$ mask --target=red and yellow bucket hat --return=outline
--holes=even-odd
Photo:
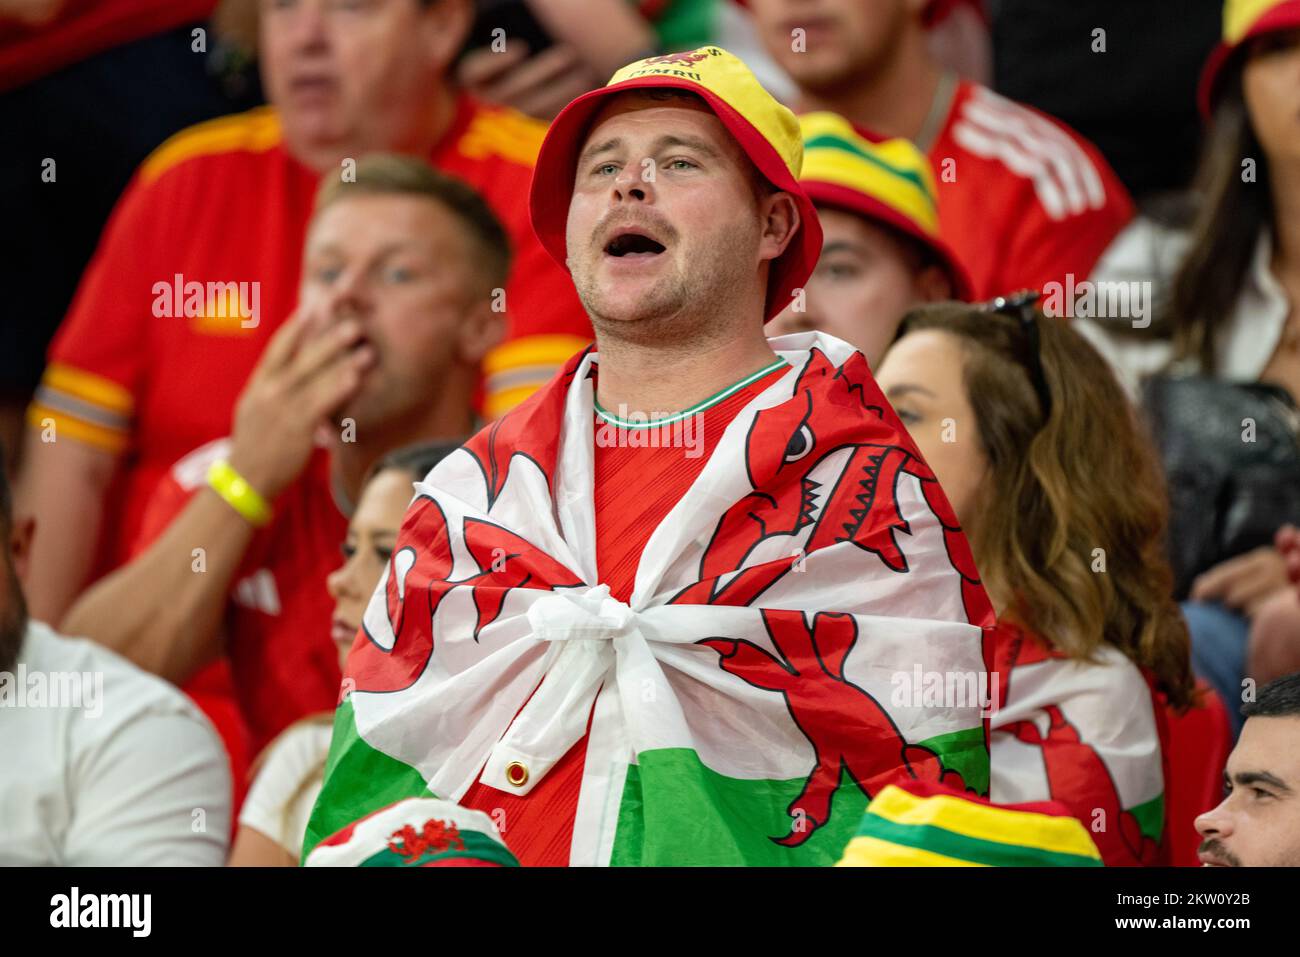
[[[799,117],[804,143],[804,162],[800,179],[805,191],[815,204],[841,209],[893,228],[917,241],[932,253],[951,280],[953,298],[968,301],[973,297],[973,287],[968,272],[940,234],[935,183],[928,159],[910,142],[901,138],[879,139],[834,112],[812,112]]]
[[[590,124],[609,98],[632,89],[673,88],[695,93],[708,105],[761,173],[773,186],[792,195],[800,212],[801,224],[783,254],[771,264],[764,319],[771,319],[790,303],[794,290],[806,284],[820,253],[823,235],[812,203],[798,182],[804,153],[798,121],[793,113],[766,91],[742,60],[714,45],[692,51],[656,56],[634,62],[616,72],[606,86],[575,98],[552,122],[540,150],[531,186],[530,209],[533,227],[545,249],[562,266],[566,266],[566,225],[577,159]]]
[[[1220,82],[1226,63],[1246,42],[1260,36],[1300,28],[1300,0],[1226,0],[1223,11],[1223,40],[1212,52],[1203,69],[1198,92],[1198,100],[1202,115],[1208,118],[1212,113]]]

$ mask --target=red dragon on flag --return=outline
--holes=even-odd
[[[546,785],[546,772],[580,738],[587,737],[586,766],[621,769],[585,779],[583,797],[564,812],[575,816],[571,863],[653,862],[685,833],[697,834],[685,856],[703,863],[828,863],[839,854],[869,797],[890,781],[922,779],[983,790],[989,770],[980,708],[899,706],[890,702],[891,677],[932,659],[936,668],[984,670],[983,632],[993,621],[966,543],[938,484],[877,388],[861,355],[822,334],[806,334],[786,357],[793,369],[730,423],[700,476],[665,522],[673,534],[651,538],[630,604],[616,601],[594,575],[589,496],[591,461],[593,353],[577,355],[551,385],[468,442],[421,483],[347,665],[350,692],[311,832],[323,836],[374,807],[349,796],[356,787],[392,801],[393,791],[373,778],[377,751],[438,797],[456,800],[475,782],[522,796]],[[613,807],[613,830],[582,808]]]

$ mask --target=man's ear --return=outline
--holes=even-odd
[[[421,13],[421,28],[431,59],[438,67],[440,73],[449,74],[457,56],[467,40],[473,21],[473,5],[471,0],[433,0]]]
[[[776,191],[763,198],[760,204],[762,227],[760,246],[760,261],[774,261],[783,254],[801,224],[800,212],[794,199],[788,192]]]
[[[498,297],[492,296],[478,300],[464,312],[458,331],[458,358],[468,365],[477,366],[492,348],[504,339],[507,326],[506,313],[492,308]]]
[[[16,516],[11,523],[8,544],[13,565],[20,582],[25,584],[29,565],[32,541],[34,537],[35,523],[34,517],[26,516]]]

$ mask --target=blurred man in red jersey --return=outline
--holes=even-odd
[[[1106,247],[1133,214],[1129,196],[1096,148],[1059,122],[943,69],[929,52],[924,18],[932,0],[748,0],[766,48],[799,87],[802,110],[830,110],[882,135],[908,137],[928,156],[937,180],[940,229],[971,274],[976,298],[982,299],[1065,280],[1066,274],[1085,279]]]
[[[174,137],[144,162],[115,211],[50,352],[50,364],[29,414],[26,462],[20,483],[20,507],[37,518],[42,532],[34,544],[29,594],[34,616],[56,622],[90,579],[124,560],[153,488],[178,458],[227,432],[236,397],[271,336],[291,314],[298,284],[299,254],[317,183],[324,176],[348,180],[357,160],[370,151],[389,150],[418,155],[478,189],[505,225],[515,252],[515,270],[492,304],[508,314],[508,340],[485,359],[487,415],[498,413],[528,393],[589,338],[588,322],[564,273],[541,249],[527,224],[525,193],[544,126],[507,110],[484,107],[456,90],[445,78],[471,21],[469,0],[378,0],[345,6],[324,0],[265,0],[261,15],[261,70],[272,107],[201,124]]]
[[[340,680],[337,652],[330,637],[331,603],[325,585],[346,535],[347,519],[370,467],[392,449],[430,438],[456,438],[471,431],[478,361],[499,339],[503,318],[491,309],[489,291],[503,283],[510,262],[503,229],[474,191],[412,158],[377,154],[358,163],[355,182],[329,182],[322,190],[303,250],[303,273],[297,309],[269,343],[239,398],[228,437],[208,443],[180,460],[154,491],[132,559],[87,591],[65,618],[70,626],[168,680],[184,681],[225,647],[230,655],[236,690],[256,751],[297,718],[334,707]]]

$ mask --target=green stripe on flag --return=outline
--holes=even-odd
[[[784,780],[734,779],[707,768],[695,752],[685,748],[644,751],[628,769],[610,862],[615,865],[756,866],[826,866],[836,863],[858,827],[869,799],[845,772],[831,801],[831,818],[798,848],[786,848],[773,841],[790,833],[793,821],[786,809],[804,789],[806,777]],[[962,771],[968,785],[987,791],[989,772],[982,727],[940,735],[920,743],[939,754],[945,767]]]
[[[875,838],[900,846],[924,849],[931,852],[960,860],[976,862],[992,866],[1055,866],[1100,867],[1104,864],[1098,859],[1015,844],[1007,844],[975,838],[930,825],[904,824],[888,820],[868,811],[864,816],[856,834]]]
[[[311,814],[304,839],[302,861],[323,840],[367,814],[408,797],[437,797],[428,791],[425,780],[419,771],[373,748],[359,736],[356,729],[352,705],[349,698],[336,711],[330,750],[324,774],[324,785]]]
[[[990,773],[990,762],[982,727],[976,727],[943,734],[918,742],[938,755],[945,770],[955,770],[961,774],[966,787],[974,789],[978,795],[988,796]]]
[[[1141,833],[1145,836],[1157,842],[1161,840],[1163,832],[1165,811],[1163,793],[1148,801],[1129,809],[1136,819]]]
[[[684,748],[643,752],[628,769],[610,863],[614,865],[669,866],[824,866],[836,863],[856,829],[868,801],[860,789],[844,775],[832,801],[830,820],[797,849],[780,846],[771,839],[789,835],[793,821],[786,809],[803,789],[805,778],[786,780],[746,780],[727,777],[706,767],[694,751]]]

